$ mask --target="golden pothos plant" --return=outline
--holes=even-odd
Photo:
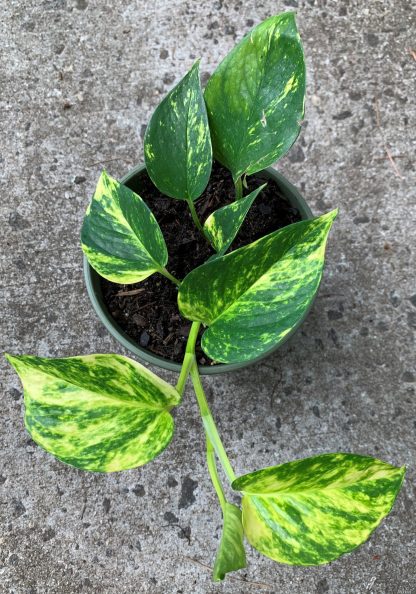
[[[208,470],[223,513],[223,532],[212,573],[215,581],[246,565],[243,536],[263,554],[283,564],[316,565],[329,562],[363,543],[390,510],[403,480],[404,470],[370,457],[345,453],[329,453],[262,469],[237,478],[224,448],[204,394],[195,355],[195,345],[201,325],[205,328],[200,346],[213,361],[228,363],[250,361],[279,344],[303,317],[317,292],[323,269],[325,245],[336,211],[277,230],[243,247],[227,253],[261,187],[245,196],[246,177],[267,167],[287,152],[297,137],[304,114],[305,68],[303,51],[293,12],[287,12],[267,19],[246,35],[215,70],[202,94],[198,62],[156,108],[146,132],[144,147],[147,172],[157,189],[174,200],[186,200],[196,226],[217,254],[182,278],[177,280],[168,270],[168,251],[157,221],[142,198],[103,171],[85,216],[81,237],[83,250],[91,266],[104,278],[123,284],[140,282],[153,274],[163,274],[178,287],[178,311],[192,323],[180,376],[175,388],[132,359],[118,355],[91,355],[58,359],[6,355],[24,383],[25,425],[35,442],[63,462],[88,471],[109,472],[134,468],[149,462],[169,444],[175,427],[170,410],[180,404],[188,376],[192,380],[205,432]],[[194,204],[209,182],[213,157],[232,172],[236,192],[235,201],[211,214],[203,223],[198,218]],[[242,508],[229,502],[218,469],[219,462],[232,490],[242,493]]]

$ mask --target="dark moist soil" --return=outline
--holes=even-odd
[[[122,285],[102,279],[103,298],[109,311],[123,331],[140,345],[155,354],[178,363],[182,362],[191,323],[179,314],[177,304],[177,287],[163,275],[155,274],[138,284]],[[169,256],[167,268],[175,277],[182,279],[193,269],[208,259],[214,252],[194,225],[186,202],[169,198],[160,193],[145,171],[126,184],[144,199],[158,221],[167,245]],[[268,179],[268,184],[255,200],[238,234],[229,251],[234,250],[284,226],[301,220],[300,214],[281,193],[277,184]],[[234,200],[234,186],[229,171],[214,162],[210,181],[205,191],[195,204],[198,215],[202,222],[216,209]],[[247,194],[266,181],[260,174],[249,176]],[[208,365],[214,364],[202,351],[198,340],[196,353],[199,364]]]

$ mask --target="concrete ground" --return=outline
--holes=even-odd
[[[0,119],[1,205],[1,349],[16,353],[62,356],[100,352],[126,353],[107,333],[92,311],[83,282],[78,228],[102,166],[118,177],[142,159],[142,140],[146,122],[159,100],[201,55],[204,82],[219,60],[254,23],[283,10],[296,8],[308,64],[308,95],[306,119],[300,140],[278,167],[302,191],[317,215],[339,205],[340,213],[329,242],[325,276],[315,307],[299,333],[281,350],[261,364],[238,373],[204,380],[219,428],[237,473],[322,452],[347,451],[369,454],[409,468],[406,482],[392,513],[364,546],[330,565],[314,568],[297,568],[279,565],[247,548],[249,567],[217,585],[211,582],[210,571],[220,533],[221,517],[206,471],[201,428],[191,390],[176,414],[176,434],[169,448],[154,462],[140,469],[112,475],[94,475],[68,468],[35,446],[23,428],[21,385],[4,360],[1,364],[2,390],[0,492],[0,592],[14,594],[67,594],[89,592],[111,594],[235,594],[263,592],[267,594],[412,594],[416,593],[414,483],[416,415],[413,338],[416,325],[415,248],[414,90],[416,65],[415,12],[408,0],[213,1],[198,1],[2,0],[0,4],[1,50]],[[161,372],[173,383],[175,374]]]

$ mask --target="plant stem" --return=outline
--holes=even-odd
[[[213,446],[210,440],[207,435],[206,440],[206,452],[207,464],[209,472],[211,479],[219,500],[221,508],[224,512],[226,504],[226,499],[219,477],[215,457],[215,451]]]
[[[235,475],[226,453],[218,432],[205,395],[199,373],[195,355],[195,346],[201,324],[200,322],[193,322],[191,328],[188,339],[184,358],[179,378],[176,387],[177,390],[182,396],[189,373],[191,375],[197,400],[199,406],[207,441],[207,462],[210,475],[222,508],[225,501],[225,497],[218,476],[214,452],[217,454],[226,475],[230,483],[235,479]]]
[[[243,196],[243,187],[242,178],[241,176],[236,180],[235,185],[235,192],[236,198],[234,199],[238,200],[242,198]]]
[[[166,268],[161,268],[160,267],[159,272],[174,283],[175,285],[180,286],[181,282],[180,280],[179,280],[166,270]]]
[[[236,477],[229,460],[219,435],[206,398],[201,381],[195,358],[190,370],[190,372],[203,423],[207,437],[213,446],[228,479],[231,484],[234,481]]]
[[[198,322],[193,322],[190,331],[187,342],[185,355],[176,387],[176,389],[182,397],[186,382],[195,359],[195,346],[199,330],[201,324]]]
[[[187,200],[187,201],[191,214],[193,220],[196,226],[202,234],[203,235],[205,239],[207,239],[204,232],[203,227],[197,215],[194,203],[191,199]]]

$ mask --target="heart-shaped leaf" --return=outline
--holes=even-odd
[[[181,284],[178,296],[178,302],[181,313],[188,319],[201,322],[209,326],[202,338],[202,347],[205,353],[214,360],[226,363],[250,360],[260,355],[285,339],[289,332],[293,331],[305,316],[313,300],[319,285],[322,273],[327,234],[338,211],[333,211],[320,217],[289,225],[231,253],[208,262],[190,272]]]
[[[174,388],[140,364],[122,355],[93,355],[56,359],[52,359],[29,356],[6,356],[19,375],[24,388],[25,412],[25,425],[34,441],[63,462],[85,470],[105,472],[124,470],[143,465],[157,456],[168,444],[173,434],[174,424],[169,410],[180,402],[180,396]]]
[[[208,183],[212,164],[212,149],[206,109],[200,85],[199,74],[199,62],[197,62],[190,71],[179,83],[162,101],[156,109],[147,128],[144,140],[144,152],[147,171],[153,182],[161,192],[173,198],[193,201],[200,196]]]
[[[163,271],[168,259],[167,248],[160,228],[154,216],[143,200],[131,190],[118,182],[103,171],[83,222],[81,237],[82,248],[91,266],[103,277],[113,282],[125,284],[135,283],[143,280],[155,272]]]
[[[243,174],[252,174],[270,165],[285,154],[297,138],[304,113],[305,81],[305,67],[303,51],[293,12],[287,12],[267,19],[256,27],[231,51],[214,72],[207,85],[205,95],[215,158],[230,170],[235,181]]]
[[[225,253],[236,236],[247,214],[255,199],[260,192],[267,184],[264,184],[246,196],[214,211],[206,220],[204,224],[204,231],[216,251],[221,254]]]
[[[246,559],[243,541],[243,529],[241,520],[242,516],[240,508],[230,503],[226,502],[223,509],[223,530],[221,540],[215,561],[213,573],[213,577],[214,581],[222,581],[226,574],[246,567]]]
[[[405,470],[370,457],[352,454],[339,453],[321,455],[268,468],[242,476],[233,482],[232,488],[243,493],[243,524],[246,537],[252,545],[263,554],[277,561],[293,565],[319,565],[331,561],[352,550],[367,540],[369,536],[391,509],[403,481]]]

